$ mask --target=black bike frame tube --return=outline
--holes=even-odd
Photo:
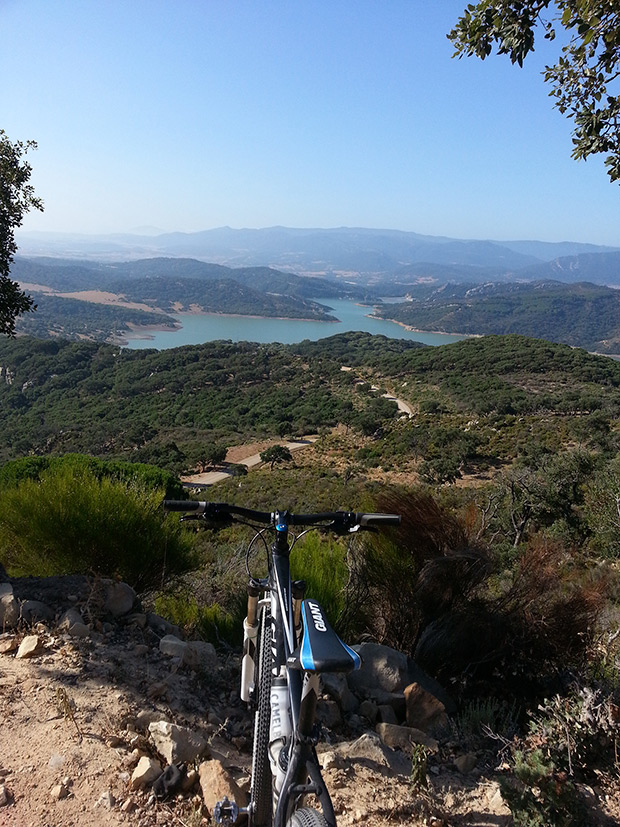
[[[307,788],[309,777],[319,799],[328,827],[335,827],[335,818],[332,803],[322,778],[312,739],[317,696],[317,681],[315,675],[304,683],[304,674],[301,670],[288,668],[287,662],[297,645],[295,626],[290,568],[290,549],[288,539],[288,512],[275,512],[276,537],[271,547],[271,598],[273,621],[273,675],[279,675],[282,666],[286,667],[288,682],[292,729],[292,747],[289,754],[289,763],[274,817],[273,827],[285,827],[300,789]]]

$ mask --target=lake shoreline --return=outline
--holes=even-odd
[[[330,299],[329,305],[335,321],[239,314],[205,313],[194,306],[189,312],[175,312],[174,316],[181,326],[173,331],[139,328],[127,330],[125,346],[134,349],[149,348],[164,349],[186,345],[194,345],[217,340],[240,342],[254,342],[260,344],[297,344],[305,340],[316,341],[341,333],[360,332],[383,335],[393,339],[406,339],[433,346],[461,340],[467,336],[442,333],[432,334],[411,331],[391,320],[384,320],[369,313],[373,305],[350,299]]]

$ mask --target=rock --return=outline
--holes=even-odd
[[[345,763],[343,757],[333,750],[322,753],[319,757],[319,762],[322,770],[339,769],[345,766]]]
[[[161,713],[155,710],[141,709],[135,717],[135,727],[141,731],[146,731],[151,723],[161,720]]]
[[[340,744],[332,750],[344,759],[345,765],[352,761],[364,764],[372,769],[376,769],[376,765],[389,768],[394,773],[408,775],[411,770],[411,761],[404,755],[384,745],[377,734],[368,731],[353,742]]]
[[[405,688],[415,682],[440,700],[448,713],[455,712],[456,705],[440,684],[429,676],[416,664],[402,653],[383,645],[372,643],[364,643],[353,647],[361,655],[363,662],[362,668],[348,675],[348,685],[361,699],[370,698],[381,704],[388,703],[393,706],[398,717],[402,719],[405,714],[403,693]]]
[[[144,629],[147,624],[147,615],[141,612],[138,612],[127,615],[124,620],[129,624],[134,624],[140,628]]]
[[[158,751],[166,760],[169,765],[179,762],[192,762],[204,752],[207,746],[206,740],[200,735],[187,728],[172,724],[166,721],[158,721],[150,724],[148,728]]]
[[[139,760],[137,765],[131,776],[130,787],[133,790],[140,789],[154,782],[161,774],[162,770],[159,762],[146,756],[142,756]]]
[[[188,641],[185,652],[183,657],[182,664],[193,670],[203,669],[204,670],[212,670],[216,668],[218,663],[215,647],[211,643],[203,641]]]
[[[377,711],[379,720],[384,723],[395,724],[399,723],[398,719],[393,707],[388,704],[379,704]]]
[[[455,758],[453,762],[459,772],[465,774],[471,772],[477,764],[477,756],[473,753],[466,753]]]
[[[177,658],[182,662],[187,648],[187,643],[183,641],[176,636],[171,634],[167,634],[159,641],[159,648],[162,654]]]
[[[448,723],[448,717],[443,703],[419,684],[415,682],[405,688],[404,693],[406,705],[406,721],[408,726],[419,729],[425,732],[445,728]]]
[[[39,652],[42,648],[42,643],[38,635],[29,635],[24,638],[20,644],[16,654],[16,658],[28,658],[33,656]]]
[[[44,621],[51,622],[54,618],[54,611],[46,604],[40,601],[27,599],[21,602],[20,611],[22,619],[28,623],[35,623],[38,621]]]
[[[69,634],[71,637],[83,638],[88,636],[90,632],[88,626],[84,623],[81,615],[78,610],[74,608],[70,608],[62,615],[58,623],[58,629]]]
[[[11,590],[10,592],[6,591],[0,595],[0,631],[3,631],[7,628],[11,628],[15,627],[19,620],[20,614],[19,609],[19,605],[12,592],[12,587],[8,584],[1,584],[4,588],[8,585]]]
[[[374,692],[378,689],[388,692],[399,692],[407,685],[408,667],[408,661],[406,655],[381,644],[369,643],[363,643],[353,647],[361,656],[363,663],[362,668],[349,674],[348,679],[349,687],[361,697],[367,698],[374,696]]]
[[[181,786],[181,790],[183,793],[187,793],[192,790],[198,780],[198,772],[193,768],[188,770],[182,782]]]
[[[18,648],[19,643],[17,637],[14,635],[4,634],[0,636],[0,654],[7,654],[14,651]]]
[[[412,744],[420,744],[426,747],[432,751],[437,751],[438,747],[438,742],[420,730],[412,728],[386,723],[379,723],[375,728],[384,744],[395,749],[400,749],[408,754],[411,753]]]
[[[201,763],[198,769],[199,779],[205,806],[211,815],[216,803],[225,797],[236,802],[238,806],[243,807],[247,806],[248,800],[247,794],[242,791],[230,774],[218,760],[214,759]]]
[[[337,701],[343,713],[349,714],[356,711],[359,705],[358,700],[349,688],[346,676],[341,673],[325,673],[321,675],[321,684],[324,691]]]
[[[316,710],[317,720],[329,729],[333,728],[342,724],[342,717],[339,705],[332,699],[319,699]]]
[[[123,582],[110,582],[107,588],[107,593],[103,608],[105,612],[115,617],[119,617],[128,614],[132,609],[137,601],[137,596],[134,590],[127,584]]]
[[[365,700],[360,704],[358,712],[362,716],[367,719],[370,723],[374,725],[377,719],[378,713],[378,707],[376,703],[370,700]]]
[[[69,791],[65,785],[61,783],[53,786],[50,792],[50,797],[55,800],[60,800],[68,797]]]
[[[0,783],[0,807],[7,806],[10,802],[10,797],[6,785]]]
[[[174,625],[158,615],[154,613],[148,612],[146,620],[148,627],[157,633],[163,636],[172,635],[178,638],[181,638],[181,633],[179,627]]]
[[[95,807],[102,806],[108,809],[112,809],[116,803],[116,799],[110,791],[104,791],[101,795],[95,804]]]
[[[128,797],[121,806],[121,811],[127,813],[131,813],[135,811],[138,806],[134,800]]]

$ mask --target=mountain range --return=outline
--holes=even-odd
[[[614,281],[605,283],[620,283],[620,248],[570,242],[466,240],[394,230],[354,228],[313,229],[278,227],[259,229],[236,229],[225,227],[195,233],[89,235],[20,232],[18,236],[20,254],[26,256],[49,256],[67,259],[88,259],[108,262],[160,257],[191,258],[232,267],[267,266],[304,275],[349,278],[367,283],[379,280],[399,280],[426,278],[445,280],[443,274],[449,270],[451,280],[466,281],[505,278],[563,278],[557,272],[554,276],[546,267],[550,262],[569,260],[557,266],[569,274],[582,267],[581,256],[593,256],[586,266],[595,268],[599,254],[607,254],[604,270]],[[572,280],[597,280],[589,273]],[[541,267],[545,268],[535,275],[532,271]]]

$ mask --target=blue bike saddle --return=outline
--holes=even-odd
[[[300,646],[294,656],[295,663],[291,664],[306,671],[314,673],[327,672],[341,672],[346,673],[359,669],[362,663],[361,658],[357,653],[343,642],[330,626],[319,603],[315,600],[305,599],[302,603],[302,637]]]

